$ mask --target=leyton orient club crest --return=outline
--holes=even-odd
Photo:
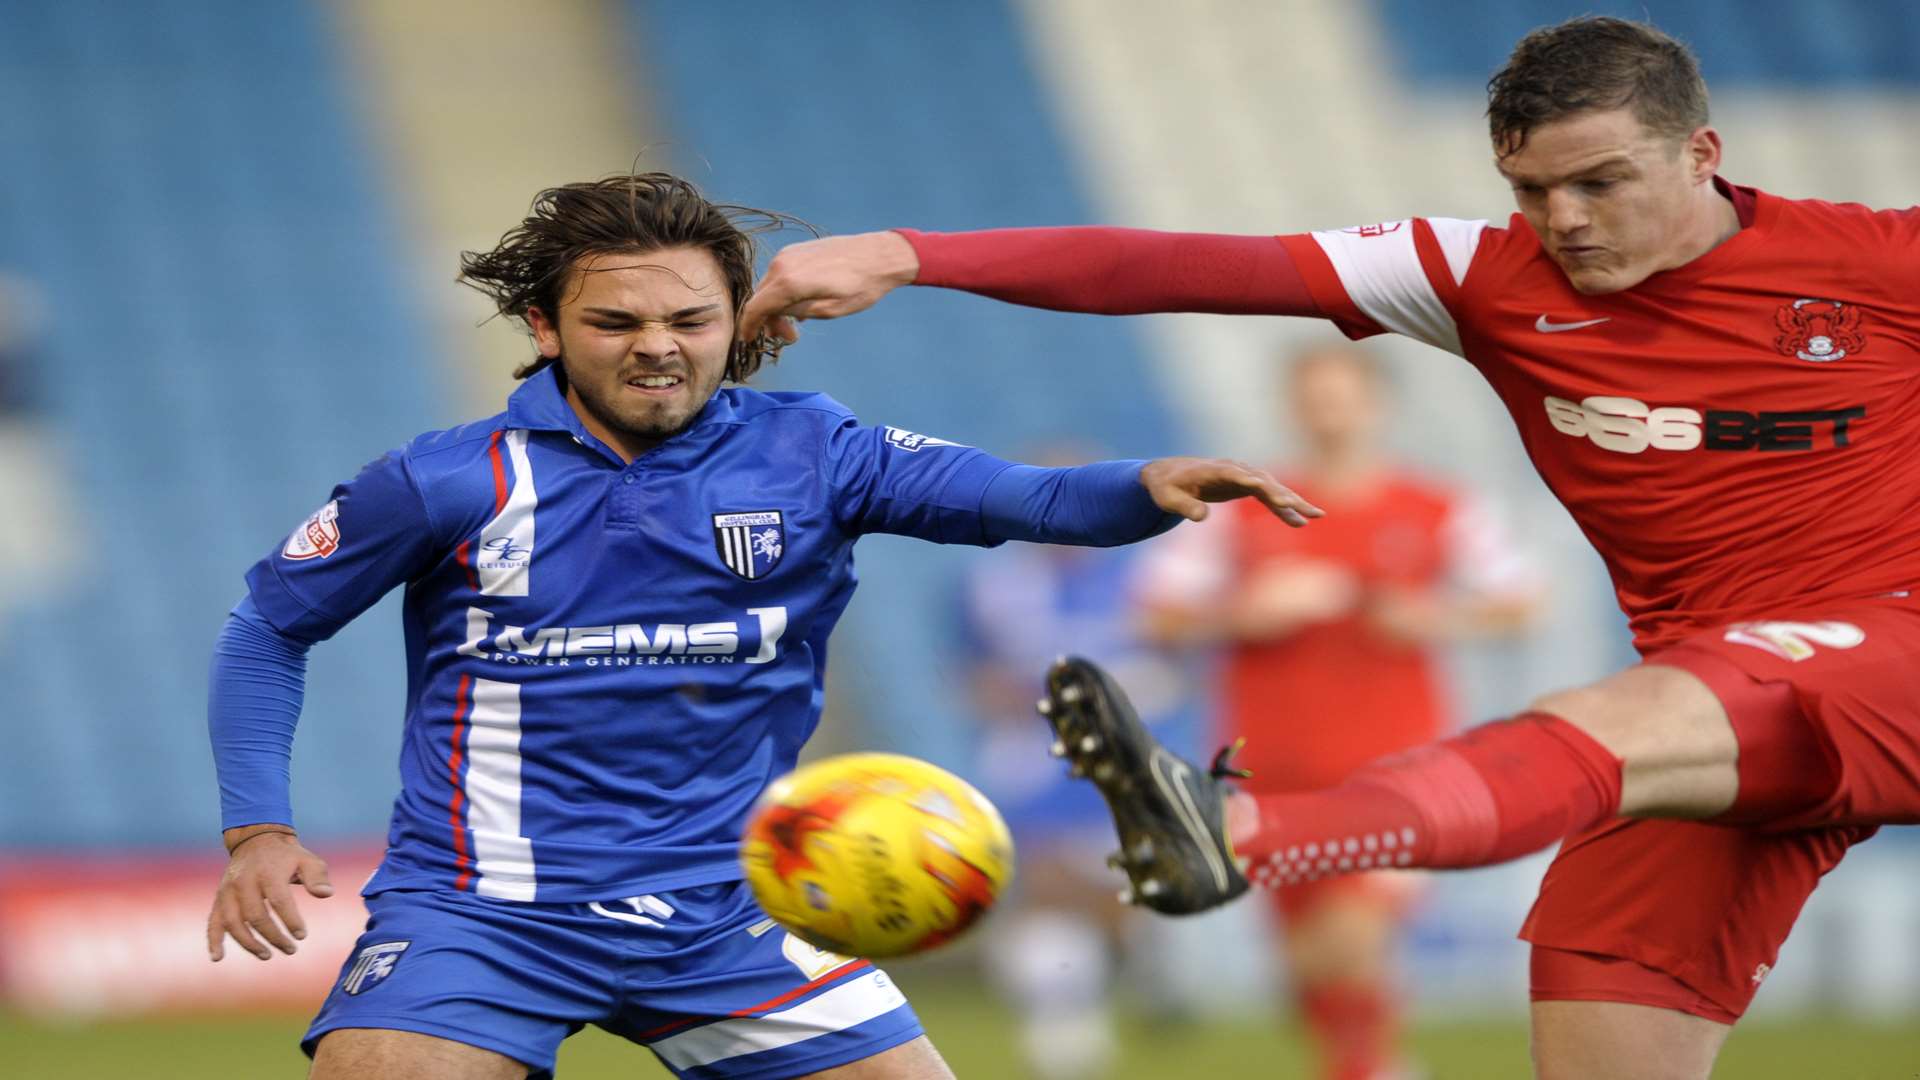
[[[1837,361],[1864,348],[1866,337],[1860,331],[1861,313],[1858,307],[1837,301],[1803,298],[1776,309],[1775,322],[1779,332],[1775,344],[1781,353],[1816,363]]]
[[[779,561],[784,549],[784,534],[781,514],[777,511],[713,514],[713,524],[716,547],[723,563],[736,574],[748,580],[756,580],[766,575]]]

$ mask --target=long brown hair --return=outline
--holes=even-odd
[[[1639,123],[1655,134],[1683,139],[1708,122],[1708,92],[1695,58],[1686,45],[1647,24],[1617,18],[1588,16],[1533,30],[1515,46],[1506,65],[1489,80],[1487,118],[1497,155],[1504,157],[1522,149],[1530,132],[1541,125],[1580,112],[1630,107]]]
[[[691,182],[665,172],[647,172],[563,185],[539,192],[524,220],[506,233],[491,251],[461,253],[459,281],[489,296],[500,314],[527,326],[527,310],[537,308],[557,323],[563,292],[579,259],[600,254],[641,253],[682,246],[710,251],[721,268],[736,318],[752,293],[760,234],[805,223],[778,212],[710,202]],[[779,341],[765,336],[755,342],[732,344],[724,376],[734,382],[745,382],[766,362],[777,359]],[[538,355],[513,373],[516,378],[527,378],[551,365],[554,359]]]

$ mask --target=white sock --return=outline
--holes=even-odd
[[[1053,1080],[1104,1075],[1116,1051],[1115,1031],[1107,1000],[1111,962],[1106,936],[1071,912],[1039,909],[1013,912],[988,942],[989,973],[1020,1012],[1022,1022],[1021,1045],[1034,1072]]]

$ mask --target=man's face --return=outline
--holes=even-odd
[[[1303,356],[1295,362],[1291,379],[1291,404],[1296,429],[1314,452],[1324,456],[1367,445],[1376,439],[1384,415],[1377,375],[1361,361],[1337,347]]]
[[[1683,141],[1649,132],[1628,108],[1582,113],[1544,124],[1530,132],[1522,150],[1496,159],[1496,167],[1512,186],[1519,209],[1578,292],[1591,295],[1627,290],[1657,272],[1678,266],[1701,252],[1696,243],[1709,204],[1699,198],[1699,185],[1709,182],[1719,159],[1719,136],[1704,127]]]
[[[636,456],[686,427],[712,396],[722,380],[734,332],[734,304],[717,260],[703,248],[673,248],[648,252],[593,255],[579,260],[560,289],[557,318],[535,308],[527,316],[541,355],[560,359],[567,377],[568,398],[588,430],[628,456]]]

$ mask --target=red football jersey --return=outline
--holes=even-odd
[[[1509,409],[1535,467],[1602,555],[1643,654],[1702,628],[1843,599],[1873,597],[1920,586],[1920,304],[1920,208],[1892,211],[1779,197],[1715,181],[1741,212],[1743,229],[1704,256],[1618,293],[1589,297],[1575,291],[1519,214],[1504,228],[1438,217],[1282,238],[1323,310],[1352,337],[1395,331],[1458,354],[1477,366]]]
[[[1218,506],[1206,522],[1183,527],[1151,546],[1142,569],[1142,593],[1147,602],[1211,608],[1233,591],[1251,587],[1264,572],[1307,564],[1343,580],[1352,594],[1339,613],[1267,639],[1233,643],[1222,654],[1218,732],[1223,742],[1247,739],[1237,763],[1253,771],[1250,790],[1302,790],[1336,784],[1365,762],[1432,740],[1451,727],[1450,698],[1433,648],[1386,633],[1367,613],[1384,594],[1395,591],[1424,593],[1456,586],[1483,593],[1532,591],[1534,570],[1491,515],[1442,486],[1410,474],[1392,472],[1363,492],[1343,495],[1320,490],[1309,478],[1288,478],[1289,485],[1310,495],[1328,514],[1306,529],[1291,529],[1253,499]]]

